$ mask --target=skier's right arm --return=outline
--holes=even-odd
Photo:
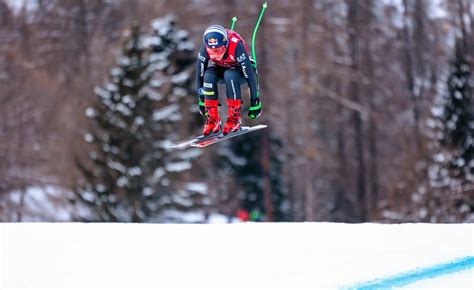
[[[206,50],[204,46],[202,46],[198,54],[198,55],[196,63],[196,88],[199,95],[199,90],[203,87],[204,73],[207,68],[209,60],[209,57]]]
[[[204,97],[201,92],[201,88],[203,87],[204,75],[204,73],[207,68],[209,60],[209,57],[206,50],[204,46],[202,46],[199,51],[196,63],[196,90],[198,95],[199,101],[199,107],[200,113],[205,117]]]

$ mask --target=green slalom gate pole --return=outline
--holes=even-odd
[[[237,18],[235,15],[232,19],[232,22],[230,30],[234,30],[234,27],[237,20]]]
[[[262,19],[265,12],[268,6],[267,2],[266,2],[262,5],[262,9],[259,17],[253,32],[252,43],[252,55],[255,62],[255,67],[257,67],[256,48],[256,44],[255,46],[256,40],[256,35]]]

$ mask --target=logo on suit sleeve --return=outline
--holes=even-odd
[[[200,53],[198,55],[198,59],[203,62],[206,62],[206,58]]]
[[[237,56],[237,61],[240,62],[244,61],[246,59],[246,55],[247,54],[243,53],[238,57]]]
[[[247,73],[247,66],[243,64],[242,67],[241,65],[242,71],[243,73],[245,78],[248,79],[249,77]]]

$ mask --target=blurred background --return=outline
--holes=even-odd
[[[198,112],[194,79],[196,58],[204,29],[213,23],[230,27],[232,16],[238,17],[235,29],[249,43],[264,1],[238,0],[0,0],[0,222],[42,221],[71,221],[192,223],[253,221],[412,222],[474,222],[474,106],[473,102],[474,28],[474,4],[472,0],[271,0],[257,36],[256,46],[263,114],[259,120],[244,119],[244,125],[268,124],[267,129],[235,138],[203,149],[169,150],[168,145],[200,134],[204,122]],[[244,117],[248,102],[248,92],[244,99]]]

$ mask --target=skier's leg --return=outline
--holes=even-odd
[[[236,100],[241,99],[241,87],[240,89],[241,82],[241,78],[244,78],[243,74],[241,70],[235,69],[227,69],[224,73],[224,82],[225,80],[227,98],[231,100]]]
[[[218,88],[217,84],[219,80],[219,75],[220,73],[217,67],[210,67],[205,71],[204,76],[203,93],[204,95],[206,100],[217,100],[218,98]]]
[[[219,115],[218,102],[218,88],[217,84],[220,78],[218,74],[222,74],[217,67],[210,67],[205,71],[204,76],[203,93],[205,97],[205,102],[204,102],[207,114],[206,122],[203,131],[203,135],[207,135],[215,133],[221,131],[221,120]]]
[[[235,69],[227,69],[224,73],[224,80],[226,85],[226,89],[228,110],[228,118],[225,126],[223,132],[224,135],[240,130],[241,126],[241,106],[242,104],[241,97],[240,80],[241,74],[243,78],[242,71]]]

